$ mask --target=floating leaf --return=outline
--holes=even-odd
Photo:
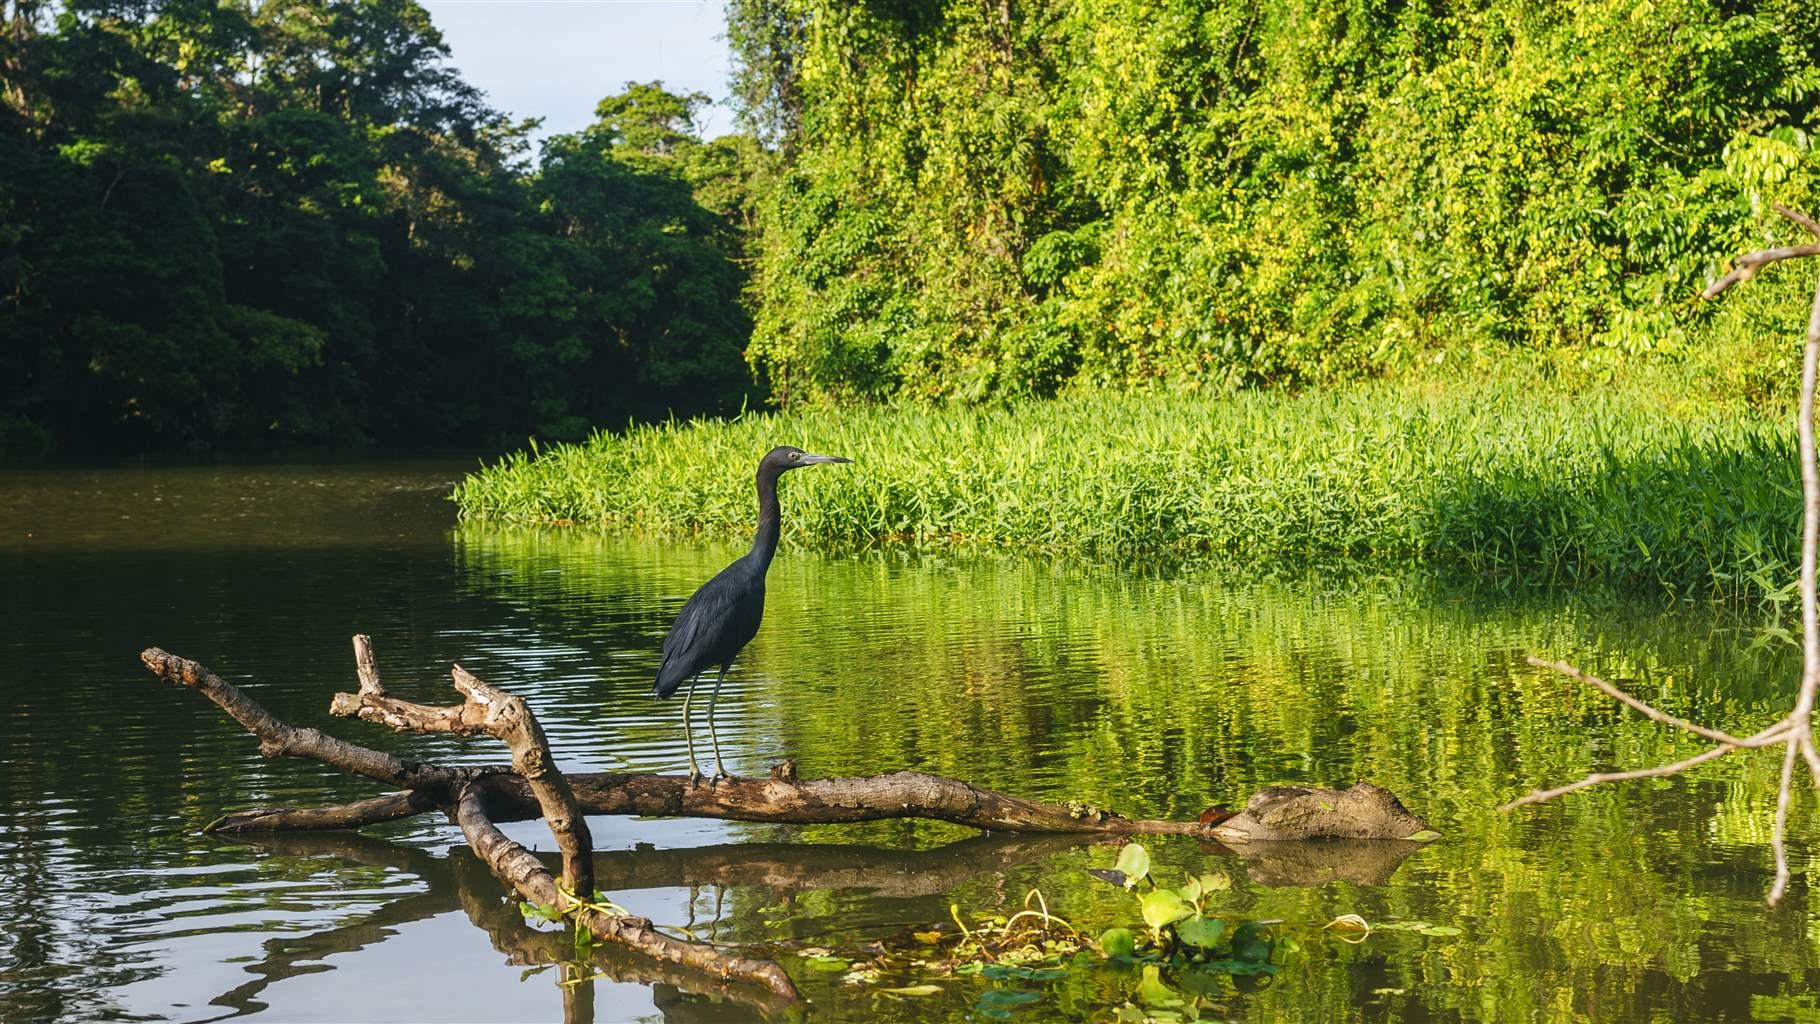
[[[1101,950],[1109,959],[1131,959],[1135,954],[1135,937],[1130,929],[1119,927],[1106,930],[1100,937],[1099,942]]]
[[[1210,918],[1197,914],[1176,924],[1176,934],[1184,943],[1202,949],[1212,949],[1223,934],[1225,925],[1224,921],[1218,918]]]
[[[1115,1017],[1122,1024],[1142,1024],[1148,1017],[1145,1011],[1127,1002],[1116,1010]]]
[[[911,986],[881,989],[880,991],[887,994],[910,997],[924,997],[939,994],[944,991],[941,986],[926,983]]]
[[[979,972],[984,977],[1001,980],[1008,979],[1019,979],[1041,981],[1049,981],[1060,980],[1066,977],[1066,971],[1058,968],[1046,967],[1032,967],[1009,964],[988,964],[983,966]]]
[[[1150,856],[1147,849],[1139,843],[1129,843],[1123,847],[1114,868],[1126,876],[1126,886],[1133,886],[1148,875],[1150,864]]]
[[[1193,965],[1195,970],[1245,976],[1275,974],[1279,966],[1265,962],[1255,962],[1234,960],[1200,962]]]
[[[1464,934],[1463,930],[1455,926],[1439,925],[1424,921],[1402,921],[1381,923],[1374,926],[1377,930],[1394,931],[1407,931],[1431,937],[1452,937]]]
[[[1163,983],[1160,977],[1160,968],[1156,965],[1146,965],[1143,970],[1143,976],[1134,994],[1142,1005],[1149,1008],[1163,1008],[1185,1006],[1185,1000],[1174,989]]]
[[[1125,873],[1116,869],[1098,868],[1090,868],[1086,870],[1091,876],[1121,887],[1126,887],[1132,884],[1128,879]]]
[[[1324,926],[1324,930],[1335,930],[1342,941],[1354,944],[1362,943],[1369,937],[1372,927],[1368,921],[1358,914],[1347,914],[1337,917]]]
[[[1039,1001],[1042,997],[1042,993],[1034,991],[1004,988],[995,988],[982,991],[975,1003],[975,1009],[978,1014],[989,1019],[1005,1020],[1010,1018],[1010,1010]]]
[[[1230,877],[1223,873],[1206,873],[1199,876],[1198,880],[1204,895],[1230,890],[1232,884]]]
[[[1441,834],[1437,831],[1425,829],[1404,838],[1409,841],[1420,842],[1424,843],[1433,841],[1441,838]]]
[[[1232,955],[1234,960],[1253,964],[1266,962],[1271,958],[1274,942],[1267,924],[1262,922],[1246,922],[1236,929],[1232,942]]]
[[[913,933],[914,939],[919,943],[931,945],[939,943],[942,937],[941,931],[918,931]]]
[[[1157,889],[1143,895],[1140,901],[1141,914],[1146,923],[1152,928],[1153,932],[1160,932],[1163,927],[1189,916],[1194,913],[1192,906],[1188,904],[1173,890]]]
[[[1190,877],[1184,885],[1178,891],[1183,899],[1191,903],[1199,901],[1203,893],[1202,887],[1198,878]]]
[[[851,966],[848,960],[834,956],[818,956],[806,958],[807,965],[813,970],[830,972],[837,971],[845,971]]]

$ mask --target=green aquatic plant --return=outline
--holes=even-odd
[[[857,461],[851,473],[791,481],[792,535],[827,549],[899,543],[987,548],[1150,568],[1202,564],[1290,574],[1316,567],[1419,568],[1455,578],[1506,586],[1600,583],[1691,599],[1755,597],[1779,592],[1797,554],[1793,432],[1786,425],[1724,403],[1651,387],[1612,387],[1596,400],[1515,377],[1462,383],[1437,391],[1388,386],[1296,395],[1250,393],[1221,399],[1182,395],[1085,395],[991,408],[802,410],[719,422],[675,423],[596,435],[584,444],[530,447],[466,477],[452,495],[467,520],[601,525],[664,534],[742,535],[751,528],[751,458],[780,440],[846,453]]]

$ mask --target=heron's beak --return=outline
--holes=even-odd
[[[800,460],[803,465],[830,463],[852,463],[851,459],[845,457],[804,453]]]

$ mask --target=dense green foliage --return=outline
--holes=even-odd
[[[1699,597],[1772,593],[1792,578],[1799,505],[1792,430],[1711,402],[1687,403],[1665,415],[1662,391],[1619,387],[1595,400],[1517,383],[1460,384],[1431,394],[1394,386],[1297,396],[1254,392],[1232,397],[1091,395],[986,408],[802,410],[725,422],[659,425],[512,456],[464,480],[454,495],[469,518],[603,523],[667,532],[743,533],[753,521],[751,477],[758,455],[779,440],[854,458],[856,465],[796,472],[786,480],[789,529],[820,543],[856,545],[891,539],[954,541],[1112,561],[1209,561],[1281,569],[1354,562],[1420,564],[1462,574],[1548,583],[1599,580]]]
[[[581,435],[595,422],[738,410],[750,387],[740,355],[749,331],[729,214],[742,202],[729,145],[698,142],[690,119],[699,97],[677,97],[646,85],[604,102],[596,126],[548,141],[538,161],[527,158],[530,124],[510,124],[456,75],[427,12],[410,0],[79,0],[58,4],[16,0],[0,6],[0,301],[0,452],[306,439],[455,440]]]
[[[757,206],[756,331],[749,354],[784,400],[879,396],[969,400],[1111,386],[1197,388],[1343,380],[1418,367],[1460,348],[1538,348],[1596,364],[1656,351],[1707,362],[1704,346],[1727,344],[1760,367],[1777,361],[1758,347],[1761,323],[1799,324],[1805,289],[1751,297],[1752,309],[1702,313],[1690,299],[1720,262],[1763,239],[1763,199],[1812,205],[1820,177],[1820,7],[1813,0],[1395,3],[1372,0],[1209,5],[1199,0],[1031,0],[1019,3],[857,4],[823,0],[734,0],[729,21],[746,109],[760,135],[777,141],[780,161]],[[1725,382],[1764,390],[1762,371],[1749,369]]]

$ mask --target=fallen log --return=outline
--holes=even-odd
[[[759,986],[786,1000],[798,995],[779,966],[664,935],[642,917],[608,911],[593,897],[594,861],[586,815],[689,816],[772,823],[844,823],[896,818],[923,818],[970,826],[989,832],[1082,835],[1183,835],[1242,844],[1314,837],[1405,839],[1433,831],[1384,791],[1363,783],[1343,792],[1284,787],[1263,791],[1237,816],[1210,815],[1207,822],[1133,819],[1080,803],[1052,804],[1011,796],[952,779],[907,770],[874,777],[801,780],[790,761],[773,769],[768,778],[697,782],[681,776],[615,773],[567,776],[558,769],[543,731],[522,698],[495,689],[455,665],[454,686],[464,699],[458,706],[429,706],[393,698],[382,687],[368,637],[354,637],[359,692],[334,694],[330,712],[403,731],[489,735],[509,747],[512,764],[457,767],[409,760],[284,722],[201,664],[151,647],[140,658],[155,675],[204,694],[258,739],[262,755],[306,758],[404,789],[396,793],[325,807],[256,809],[227,814],[207,826],[213,832],[351,829],[437,810],[460,826],[469,846],[500,882],[532,903],[550,907],[596,937],[657,960],[729,981]],[[498,822],[545,819],[563,859],[563,882],[526,849],[499,830]]]

